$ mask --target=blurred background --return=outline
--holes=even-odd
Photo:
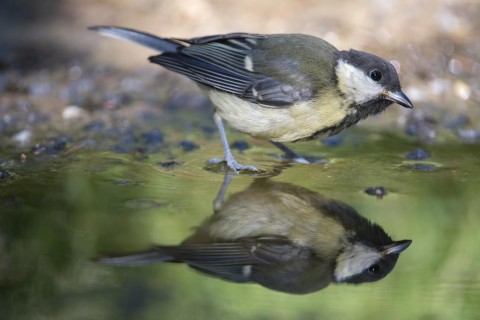
[[[480,94],[480,3],[475,0],[446,0],[292,1],[138,0],[2,0],[0,12],[0,319],[190,319],[230,318],[235,319],[477,319],[480,312],[479,190]],[[273,33],[308,33],[325,39],[340,49],[365,50],[390,60],[398,70],[403,88],[416,107],[412,111],[393,105],[384,114],[369,119],[333,138],[295,144],[295,150],[327,160],[313,167],[294,164],[278,168],[277,151],[272,145],[233,131],[228,134],[242,162],[257,164],[275,181],[295,184],[350,204],[367,218],[380,224],[395,240],[412,239],[413,243],[401,256],[395,270],[382,282],[361,286],[333,286],[309,296],[293,296],[268,290],[257,285],[239,285],[211,279],[178,265],[159,265],[126,269],[97,265],[91,259],[105,253],[144,250],[152,244],[177,244],[212,213],[212,202],[224,178],[215,168],[205,167],[205,160],[223,154],[211,115],[213,109],[193,82],[146,61],[155,52],[130,43],[107,38],[86,30],[91,25],[119,25],[164,36],[191,37],[232,32]],[[234,180],[228,194],[246,189],[255,177],[239,176]],[[383,186],[388,192],[381,200],[364,193],[365,188]]]
[[[416,1],[375,0],[358,3],[351,1],[244,1],[240,2],[199,0],[174,2],[155,0],[127,1],[112,1],[48,0],[40,2],[4,0],[0,14],[0,69],[4,71],[0,77],[0,89],[3,95],[20,92],[28,93],[24,98],[34,97],[49,98],[50,112],[64,110],[66,106],[73,105],[82,109],[68,111],[97,110],[99,105],[112,105],[112,97],[133,96],[147,87],[162,90],[152,78],[162,74],[162,82],[184,83],[196,95],[195,86],[181,77],[174,76],[160,67],[150,65],[146,59],[155,52],[136,45],[104,38],[86,30],[91,25],[116,25],[134,28],[165,36],[189,37],[232,32],[275,33],[307,33],[324,38],[340,49],[352,48],[371,52],[392,61],[399,71],[403,86],[410,99],[421,108],[406,116],[405,110],[395,108],[378,123],[385,125],[405,126],[408,121],[427,123],[432,127],[435,121],[446,122],[449,129],[460,129],[469,122],[472,128],[479,115],[480,87],[479,83],[480,65],[480,43],[476,34],[480,23],[478,17],[480,6],[473,0],[441,0],[424,3]],[[462,140],[480,140],[478,131],[456,130],[452,134]],[[116,75],[105,85],[103,75],[98,74],[101,67],[109,67],[111,72],[129,72]],[[416,133],[424,140],[437,139],[438,133],[423,129]],[[16,124],[3,124],[14,128],[7,133],[19,132],[26,123]],[[3,114],[16,111],[5,107],[0,109]],[[103,85],[108,86],[108,92],[97,92]],[[32,103],[32,108],[37,111],[46,109]],[[171,90],[165,90],[157,98],[168,95]],[[440,140],[451,133],[440,132]]]

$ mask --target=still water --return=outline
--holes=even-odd
[[[180,154],[170,166],[160,165],[170,158],[159,153],[142,158],[113,152],[84,150],[55,157],[30,158],[10,170],[13,174],[0,180],[0,319],[320,319],[478,319],[480,315],[480,213],[480,173],[478,169],[480,153],[477,145],[459,144],[440,144],[423,147],[433,156],[423,161],[406,160],[404,155],[418,147],[416,142],[390,132],[371,132],[356,128],[346,133],[344,144],[330,148],[316,141],[295,144],[295,151],[327,159],[315,165],[288,164],[276,159],[277,150],[266,142],[254,141],[255,147],[238,156],[241,162],[252,164],[265,170],[261,175],[233,175],[222,201],[218,196],[226,176],[216,167],[205,168],[205,159],[223,154],[218,140],[206,141],[196,150]],[[284,199],[284,206],[295,210],[282,216],[294,226],[307,216],[326,211],[322,203],[335,204],[359,221],[370,221],[379,225],[394,241],[409,240],[414,241],[400,255],[392,271],[379,281],[354,285],[331,283],[331,270],[324,274],[323,284],[308,294],[290,294],[276,285],[287,277],[295,278],[291,271],[282,269],[273,284],[241,283],[249,268],[219,274],[217,269],[196,264],[196,271],[184,263],[148,263],[126,267],[99,263],[97,259],[148,251],[153,245],[175,246],[196,233],[200,243],[205,228],[229,205],[249,211],[253,206],[262,216],[262,205],[276,214],[281,209],[270,205]],[[384,187],[388,193],[382,197],[369,195],[363,191],[369,187]],[[244,229],[234,225],[226,230],[241,234]],[[263,202],[278,195],[279,190],[285,193],[274,200]],[[250,227],[244,218],[236,221]],[[270,229],[265,236],[271,236],[275,233]],[[315,209],[301,208],[307,204]]]

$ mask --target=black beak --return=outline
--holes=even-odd
[[[406,108],[408,108],[413,109],[414,107],[412,103],[406,95],[400,90],[395,92],[387,91],[384,92],[384,98],[400,105]]]
[[[402,241],[397,241],[383,247],[382,253],[385,255],[395,254],[399,254],[409,247],[409,245],[413,242],[410,240],[400,240]]]

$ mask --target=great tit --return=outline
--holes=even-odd
[[[259,138],[267,139],[300,162],[309,163],[305,159],[287,148],[282,143],[309,139],[321,135],[333,135],[367,117],[384,111],[390,104],[395,103],[407,108],[413,108],[413,104],[402,91],[396,70],[392,64],[381,58],[365,52],[353,50],[340,51],[323,39],[303,34],[274,34],[270,35],[242,33],[234,33],[186,39],[174,38],[161,38],[147,33],[125,28],[110,26],[95,26],[90,29],[110,37],[129,40],[162,53],[148,58],[152,62],[161,65],[168,69],[186,76],[198,83],[215,106],[214,120],[219,130],[224,150],[224,159],[231,170],[235,171],[244,169],[258,171],[254,166],[244,166],[236,161],[230,149],[223,126],[222,119],[235,129]]]
[[[258,179],[246,190],[232,195],[227,201],[217,200],[217,209],[194,233],[179,245],[173,246],[157,246],[148,251],[120,256],[102,257],[98,262],[111,265],[124,266],[132,266],[160,262],[185,263],[202,273],[226,280],[241,283],[253,282],[274,290],[297,294],[304,294],[323,289],[330,283],[352,283],[356,284],[380,280],[392,271],[400,254],[410,245],[411,240],[393,241],[380,226],[371,222],[357,213],[353,208],[342,202],[328,198],[304,188],[286,183],[276,183],[264,178]],[[221,198],[225,192],[221,191]]]

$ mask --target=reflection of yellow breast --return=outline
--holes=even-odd
[[[265,107],[242,100],[234,95],[218,91],[211,90],[208,93],[219,114],[229,125],[238,130],[252,135],[258,137],[281,142],[286,142],[293,141],[309,137],[321,130],[335,125],[342,121],[349,111],[355,112],[355,109],[349,109],[344,99],[340,96],[334,94],[324,95],[314,100],[298,103],[290,107],[280,108]]]
[[[337,219],[324,213],[311,203],[316,199],[302,198],[297,195],[278,190],[268,189],[269,192],[245,192],[236,194],[224,204],[216,214],[214,219],[209,221],[208,228],[209,236],[214,239],[233,240],[246,237],[275,236],[282,236],[288,238],[295,244],[306,247],[315,248],[318,254],[329,256],[339,251],[345,244],[347,232]],[[317,200],[324,199],[319,194]]]

